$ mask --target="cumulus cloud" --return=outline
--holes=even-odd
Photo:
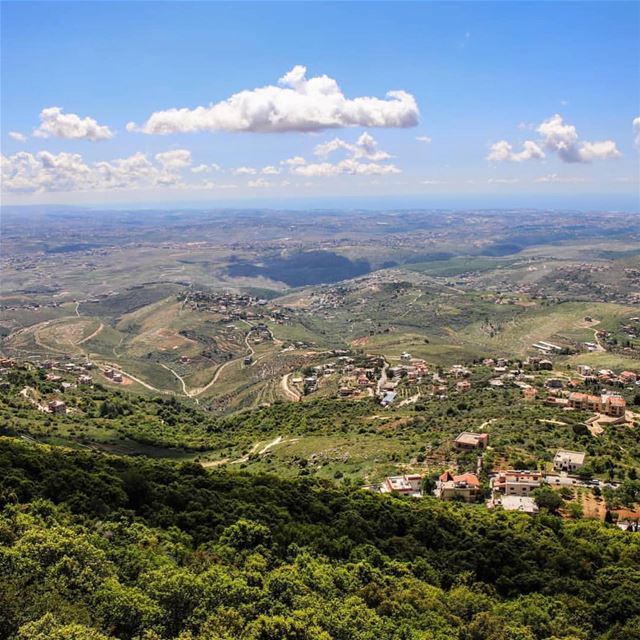
[[[4,191],[15,193],[30,193],[124,189],[165,186],[170,187],[177,187],[183,184],[179,171],[186,166],[184,156],[178,161],[176,152],[166,152],[174,156],[169,157],[165,154],[157,154],[154,162],[141,152],[124,158],[88,164],[81,155],[63,152],[56,155],[46,151],[41,151],[35,154],[21,152],[8,157],[2,156],[2,187]]]
[[[347,157],[334,163],[328,161],[308,163],[303,157],[299,156],[285,160],[281,164],[289,165],[289,171],[294,174],[306,176],[333,176],[345,174],[356,175],[378,175],[400,173],[400,169],[391,163],[381,164],[393,156],[379,149],[376,141],[369,133],[365,132],[352,144],[338,137],[315,146],[314,155],[326,158],[335,152],[340,151],[344,152]]]
[[[161,164],[163,168],[170,170],[183,168],[191,164],[191,152],[184,149],[178,149],[165,152],[162,152],[155,155],[155,159]]]
[[[281,170],[277,167],[270,165],[269,166],[265,166],[261,171],[262,174],[267,175],[276,175],[280,174]]]
[[[252,167],[242,166],[231,170],[232,174],[237,176],[244,175],[255,175],[258,170]]]
[[[221,166],[215,163],[207,165],[208,164],[201,164],[196,166],[191,169],[192,173],[199,174],[215,172],[221,171]]]
[[[392,164],[382,164],[371,162],[363,162],[353,159],[346,159],[334,164],[327,162],[298,165],[291,167],[290,171],[294,174],[306,176],[334,176],[343,174],[358,175],[373,175],[394,174],[401,173],[400,169]]]
[[[27,138],[28,137],[19,132],[12,131],[8,133],[9,137],[14,140],[20,142],[26,142]]]
[[[111,139],[114,135],[108,126],[98,124],[95,119],[88,117],[82,118],[72,113],[65,114],[60,107],[50,107],[42,110],[40,114],[40,125],[33,133],[34,137],[44,138],[55,137],[69,139],[82,139],[96,141]]]
[[[487,159],[493,161],[513,161],[518,162],[535,158],[541,158],[545,157],[544,151],[556,154],[560,160],[566,163],[588,163],[593,161],[620,157],[620,153],[614,141],[610,140],[598,141],[593,142],[580,140],[575,126],[565,123],[561,115],[557,114],[539,124],[534,130],[540,135],[540,140],[536,142],[529,140],[525,142],[521,152],[514,153],[511,144],[504,140],[492,144]]]
[[[634,143],[636,147],[640,149],[640,116],[635,118],[632,122],[632,126],[634,135]]]
[[[593,143],[588,142],[584,143],[579,142],[577,131],[574,125],[565,124],[560,114],[556,114],[539,125],[536,130],[542,137],[545,148],[556,152],[561,160],[568,163],[588,162],[594,159],[612,157],[619,155],[612,141]]]
[[[422,136],[417,136],[416,139],[418,141],[425,144],[430,144],[432,141],[431,137],[424,135]]]
[[[545,154],[538,144],[532,141],[528,140],[524,142],[522,151],[514,152],[512,145],[505,140],[502,140],[491,145],[487,159],[494,162],[507,161],[516,162],[520,162],[536,158],[544,158]]]
[[[237,93],[225,100],[205,107],[170,109],[153,113],[140,128],[132,122],[127,125],[127,131],[140,131],[147,134],[166,134],[204,131],[255,132],[263,133],[296,131],[305,132],[358,126],[367,127],[403,128],[418,125],[419,111],[415,98],[411,94],[401,90],[389,91],[383,99],[370,96],[347,98],[335,80],[325,75],[306,78],[306,67],[298,65],[279,79],[278,86],[270,85]]]
[[[378,149],[376,140],[368,132],[364,132],[357,140],[355,144],[351,144],[339,138],[334,139],[316,146],[314,150],[314,155],[325,157],[338,150],[343,150],[350,156],[357,159],[363,158],[374,161],[382,161],[393,157],[385,152]]]
[[[281,164],[285,164],[291,166],[298,166],[306,164],[306,160],[301,156],[296,156],[291,158],[281,161]]]

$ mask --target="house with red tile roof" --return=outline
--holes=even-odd
[[[480,482],[477,476],[472,473],[467,473],[460,475],[454,475],[450,471],[446,471],[437,479],[434,494],[438,499],[445,500],[461,499],[467,502],[474,502],[480,495]]]

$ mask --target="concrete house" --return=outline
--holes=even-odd
[[[574,472],[583,466],[586,454],[583,452],[578,452],[567,450],[559,450],[554,457],[553,466],[556,471]]]
[[[600,396],[577,392],[574,392],[569,395],[569,405],[574,408],[601,413],[614,417],[624,417],[626,412],[626,401],[621,396],[605,395]]]
[[[48,408],[51,413],[56,414],[66,414],[67,408],[65,402],[58,400],[54,400],[48,403]]]
[[[385,478],[380,490],[383,493],[396,493],[402,495],[408,495],[414,497],[421,497],[422,493],[421,488],[422,476],[417,474],[410,474],[412,475],[394,476]]]
[[[442,500],[452,500],[456,498],[460,498],[466,502],[472,502],[476,500],[480,494],[480,482],[477,476],[472,473],[467,473],[460,475],[453,475],[450,471],[445,471],[436,482],[436,487],[434,490],[434,496]]]
[[[492,491],[511,496],[529,496],[533,490],[539,488],[544,481],[545,476],[544,472],[535,470],[531,471],[527,470],[509,470],[505,471],[500,471],[490,479],[490,486]]]
[[[462,432],[455,440],[455,447],[460,450],[486,449],[488,445],[488,434],[482,433]]]

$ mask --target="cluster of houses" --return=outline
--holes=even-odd
[[[339,355],[336,363],[330,363],[328,372],[326,366],[322,373],[328,376],[332,372],[339,370],[341,374],[339,381],[339,385],[338,396],[343,397],[363,394],[372,395],[379,379],[383,363],[380,358],[372,356],[357,360],[349,355]]]
[[[105,377],[106,377],[115,383],[124,383],[124,378],[123,374],[115,369],[111,368],[107,368],[104,372]]]
[[[573,486],[580,484],[580,480],[573,476],[585,463],[586,453],[562,449],[556,453],[553,462],[554,473],[549,474],[541,470],[503,470],[490,474],[490,496],[486,503],[487,507],[491,509],[499,507],[505,510],[534,514],[539,510],[534,497],[534,491],[545,484],[560,486],[566,485]],[[456,500],[470,503],[479,501],[483,493],[480,480],[477,474],[468,472],[459,474],[446,470],[438,477],[432,490],[433,495],[439,499],[447,501]],[[387,477],[377,488],[381,493],[392,493],[414,497],[423,497],[423,476],[419,474]],[[462,432],[454,441],[455,448],[461,451],[484,450],[488,447],[489,437],[487,433]]]
[[[268,320],[281,324],[291,320],[293,311],[287,308],[277,309],[268,308],[268,300],[248,295],[229,292],[213,293],[202,291],[185,291],[180,296],[184,301],[185,306],[193,310],[219,314],[223,322],[232,322],[238,320],[251,320],[255,321]]]
[[[640,378],[636,372],[626,370],[617,374],[609,369],[601,369],[597,370],[589,365],[581,364],[576,367],[576,371],[583,379],[585,383],[602,384],[623,387],[633,384],[638,384]]]
[[[571,392],[568,397],[568,404],[571,408],[591,411],[604,414],[616,418],[624,418],[626,413],[626,403],[625,399],[619,396],[609,394],[595,395],[577,392]]]
[[[624,387],[640,384],[639,375],[632,371],[623,371],[617,374],[610,370],[606,369],[595,370],[587,365],[578,365],[577,372],[581,379],[573,379],[568,381],[558,378],[548,378],[545,383],[548,393],[545,403],[560,406],[566,409],[573,409],[589,411],[605,415],[617,420],[625,420],[627,408],[626,400],[618,393],[611,389],[598,393],[591,393],[576,391],[575,388],[582,384],[588,387],[598,387],[602,385],[608,385],[614,387]]]

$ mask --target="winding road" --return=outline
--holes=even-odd
[[[296,402],[300,401],[300,394],[289,386],[289,379],[292,374],[288,373],[283,376],[280,382],[280,387],[282,391],[286,398],[292,401]]]

